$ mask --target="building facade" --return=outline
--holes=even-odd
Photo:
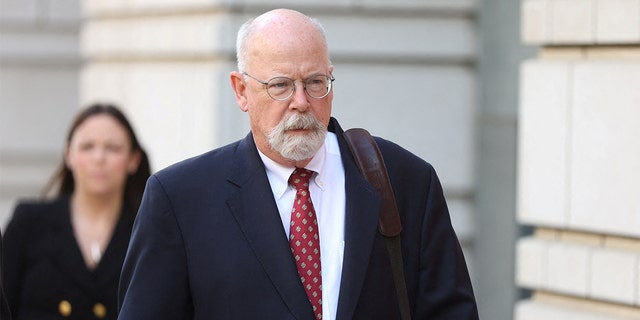
[[[517,218],[520,223],[534,227],[533,234],[519,238],[517,245],[517,285],[532,291],[531,298],[520,301],[515,308],[515,320],[540,319],[640,319],[640,139],[640,8],[640,0],[524,0],[522,8],[522,41],[542,47],[536,58],[523,62],[521,72],[521,99],[519,117],[519,136]]]

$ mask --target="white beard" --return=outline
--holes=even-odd
[[[281,154],[284,158],[295,161],[299,161],[312,158],[320,148],[324,142],[327,131],[327,127],[309,113],[296,113],[283,119],[273,128],[268,132],[266,136],[271,148]],[[310,130],[306,135],[291,135],[287,134],[286,130],[295,130],[300,129]]]

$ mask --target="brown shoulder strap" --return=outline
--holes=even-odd
[[[356,128],[347,130],[344,134],[350,149],[362,174],[365,178],[378,192],[382,198],[382,204],[379,221],[379,226],[381,234],[387,237],[394,237],[400,235],[402,228],[401,223],[392,188],[388,176],[384,161],[375,141],[366,129]]]
[[[404,275],[400,233],[402,232],[402,227],[395,199],[384,161],[381,153],[375,141],[365,129],[357,128],[346,130],[344,136],[361,172],[367,181],[375,188],[382,198],[381,210],[379,220],[379,230],[386,240],[387,248],[390,258],[397,298],[402,320],[410,320],[411,316],[407,290]]]

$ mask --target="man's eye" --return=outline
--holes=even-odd
[[[269,87],[272,88],[279,89],[286,88],[289,86],[289,82],[287,81],[273,81],[269,83]]]

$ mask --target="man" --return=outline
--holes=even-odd
[[[373,188],[360,174],[345,142],[342,129],[331,116],[333,71],[323,29],[317,22],[295,11],[278,8],[245,23],[239,31],[237,44],[238,70],[229,75],[239,108],[248,114],[252,132],[244,139],[162,170],[148,181],[122,272],[120,294],[120,319],[278,319],[400,319],[389,258],[383,237],[377,231],[381,199]],[[463,255],[451,225],[439,180],[430,165],[390,141],[376,139],[387,165],[403,224],[402,233],[404,268],[412,319],[478,319],[477,310]]]

